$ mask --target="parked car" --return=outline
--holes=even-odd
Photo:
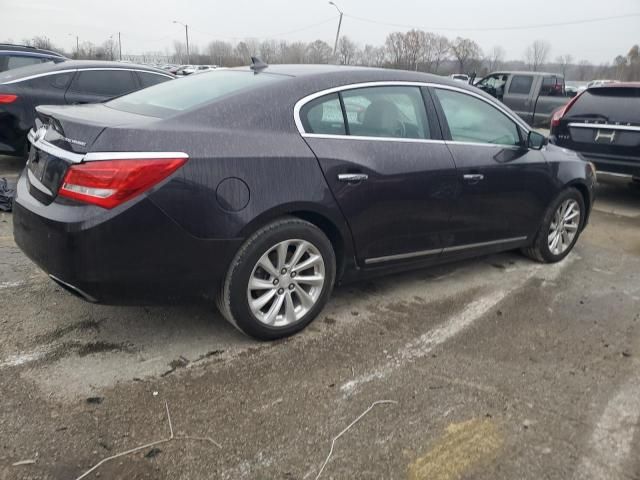
[[[165,71],[144,66],[117,62],[77,61],[70,60],[63,62],[32,65],[0,74],[0,154],[19,156],[26,154],[27,140],[27,133],[34,126],[35,116],[35,106],[43,104],[56,105],[90,103],[99,102],[175,78]]]
[[[218,68],[217,65],[198,65],[194,67],[194,71],[191,73],[198,74],[208,72],[214,70]]]
[[[180,76],[186,76],[191,74],[195,72],[196,70],[196,66],[192,65],[182,65],[173,72],[175,75]]]
[[[551,145],[504,105],[473,87],[440,77],[416,72],[323,65],[279,65],[216,71],[158,85],[94,106],[39,106],[37,127],[29,136],[33,145],[27,167],[18,180],[13,219],[15,240],[22,250],[60,285],[88,300],[112,303],[136,303],[187,295],[215,297],[224,316],[241,331],[260,339],[276,339],[300,331],[320,313],[336,283],[520,247],[539,262],[559,262],[569,253],[587,222],[593,201],[594,171],[574,153]]]
[[[601,86],[608,84],[615,83],[619,83],[619,81],[615,80],[600,79],[598,80],[593,80],[587,83],[586,88]]]
[[[450,78],[457,81],[465,83],[469,83],[470,78],[468,75],[464,74],[452,74],[448,77]]]
[[[68,59],[61,54],[48,50],[21,45],[5,44],[0,43],[0,72],[31,65],[39,64],[45,62],[61,62]]]
[[[587,89],[554,115],[551,126],[551,141],[555,144],[579,152],[584,159],[593,162],[599,171],[631,178],[640,184],[640,82],[635,83],[611,83]]]
[[[497,98],[514,111],[528,124],[537,127],[549,127],[552,112],[567,103],[569,99],[565,91],[564,78],[559,74],[536,72],[499,72],[490,74],[475,84],[475,86]]]
[[[565,88],[566,96],[572,98],[576,96],[579,92],[579,87],[575,86],[566,85]]]

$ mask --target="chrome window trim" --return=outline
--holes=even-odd
[[[428,143],[445,144],[445,140],[429,139],[399,138],[395,137],[373,137],[350,135],[317,134],[310,133],[306,133],[302,135],[306,138],[318,138],[331,139],[354,140],[381,141],[416,143]]]
[[[29,182],[29,183],[37,189],[50,196],[54,196],[50,189],[47,188],[31,171],[31,170],[27,168],[27,174]]]
[[[640,132],[640,126],[610,124],[583,123],[569,123],[568,125],[569,127],[580,128],[602,129],[609,130],[635,131]]]
[[[294,121],[299,133],[306,138],[322,138],[345,139],[354,138],[348,135],[316,134],[306,132],[300,119],[300,111],[307,103],[320,97],[349,90],[372,87],[395,86],[430,87],[459,92],[476,98],[497,109],[524,130],[527,135],[531,129],[524,121],[507,110],[499,104],[486,98],[480,94],[461,88],[453,86],[430,82],[402,81],[376,81],[372,82],[366,82],[344,85],[327,89],[308,95],[297,101],[294,107]],[[442,140],[420,139],[400,139],[392,137],[358,137],[358,139],[375,139],[387,141],[402,141],[443,142]],[[465,144],[497,146],[500,144],[484,144],[469,142],[456,142]],[[445,143],[453,143],[450,140]]]
[[[399,260],[424,256],[428,256],[441,253],[446,253],[481,247],[504,244],[513,243],[526,240],[528,236],[519,236],[521,237],[516,237],[476,243],[443,248],[406,253],[365,259],[364,264],[369,265],[395,260]]]
[[[81,71],[120,71],[141,72],[154,74],[172,79],[175,77],[164,73],[141,69],[105,67],[92,67],[90,68],[83,68],[67,69],[36,74],[26,77],[8,81],[1,84],[2,85],[7,85],[17,83],[19,83],[37,78],[66,73],[71,73]]]

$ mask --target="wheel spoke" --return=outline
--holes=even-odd
[[[296,319],[295,307],[294,305],[292,296],[290,291],[285,292],[285,317],[287,324],[295,323]]]
[[[277,277],[278,276],[278,272],[275,267],[272,263],[267,254],[265,254],[260,260],[258,264],[258,265],[273,277]]]
[[[285,266],[286,260],[289,244],[289,242],[281,242],[277,247],[276,252],[277,250],[277,269],[279,270],[283,268]]]
[[[303,276],[297,276],[294,280],[298,283],[306,284],[314,286],[318,286],[323,284],[324,280],[324,276],[323,275],[319,275],[315,274],[317,275]]]
[[[292,256],[290,261],[289,264],[292,269],[297,265],[301,258],[307,250],[307,247],[304,242],[301,242],[297,244],[296,249]]]
[[[284,301],[284,295],[278,295],[273,303],[264,317],[264,322],[270,325],[273,324],[279,311],[280,311]]]
[[[576,224],[570,223],[572,224],[567,224],[565,225],[565,229],[569,231],[569,232],[573,232],[577,231],[578,227],[578,225]]]
[[[321,256],[319,255],[310,255],[309,258],[308,258],[292,268],[292,271],[296,272],[303,271],[321,262],[322,260]]]
[[[276,289],[273,289],[259,297],[251,301],[251,306],[254,311],[258,311],[264,307],[273,297],[276,293]]]
[[[301,304],[305,310],[310,309],[313,305],[315,303],[313,299],[303,288],[298,285],[297,285],[295,290],[300,300]]]
[[[249,290],[270,290],[274,288],[273,282],[267,280],[261,279],[254,276],[250,279],[249,286]]]

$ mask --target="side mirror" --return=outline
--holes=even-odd
[[[548,143],[547,137],[533,130],[528,133],[527,142],[527,147],[531,149],[540,150]]]

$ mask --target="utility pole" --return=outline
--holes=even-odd
[[[174,19],[173,23],[183,25],[185,28],[186,45],[187,55],[187,64],[190,64],[190,57],[189,44],[188,25],[178,21],[176,21]]]
[[[121,37],[121,32],[118,32],[118,36],[119,52],[119,60],[122,61],[122,54]]]
[[[76,41],[76,59],[78,59],[79,55],[79,37],[78,35],[74,35],[70,33],[68,35],[72,37],[75,37]]]
[[[336,36],[334,45],[333,54],[334,58],[336,58],[336,55],[338,43],[343,15],[343,13],[340,9],[333,1],[329,1],[328,3],[333,6],[338,10],[339,14],[339,21]]]

